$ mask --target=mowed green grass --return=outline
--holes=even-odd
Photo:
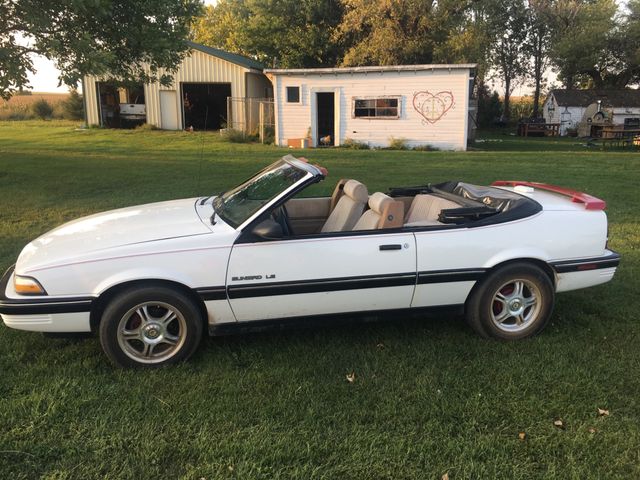
[[[593,151],[572,140],[522,140],[492,135],[502,142],[484,142],[468,153],[391,151],[308,150],[303,154],[329,168],[330,180],[314,188],[327,195],[341,176],[361,179],[373,192],[393,186],[458,179],[485,184],[499,178],[545,181],[583,190],[608,200],[611,247],[623,255],[616,279],[603,286],[559,295],[552,322],[541,336],[514,344],[483,340],[474,335],[460,317],[396,318],[377,323],[204,339],[198,353],[185,365],[153,371],[122,371],[110,366],[95,339],[77,341],[48,339],[39,334],[0,328],[0,479],[174,478],[301,479],[440,479],[446,472],[450,479],[608,478],[640,478],[640,301],[638,297],[640,258],[640,164],[637,153]],[[8,268],[28,241],[62,222],[97,211],[158,200],[211,194],[234,184],[287,152],[274,147],[224,144],[216,134],[90,130],[77,132],[72,123],[0,123],[0,268]],[[345,375],[355,372],[355,383],[348,383]],[[598,416],[598,407],[609,410],[609,416]],[[553,426],[561,418],[564,429]]]

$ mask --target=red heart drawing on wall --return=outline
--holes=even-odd
[[[454,95],[449,91],[441,91],[435,94],[428,91],[423,91],[414,93],[413,102],[413,107],[424,119],[423,124],[425,120],[432,124],[440,120],[454,105]]]

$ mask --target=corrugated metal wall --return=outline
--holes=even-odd
[[[245,73],[251,70],[196,50],[191,50],[191,55],[184,59],[179,69],[174,75],[173,84],[168,87],[160,86],[159,83],[148,84],[144,86],[147,117],[147,122],[162,129],[162,114],[160,104],[160,90],[175,91],[177,119],[178,128],[183,129],[182,109],[180,87],[180,83],[231,83],[231,97],[246,97]],[[100,125],[100,120],[96,84],[99,79],[93,76],[86,76],[84,84],[87,109],[87,121],[89,125]]]

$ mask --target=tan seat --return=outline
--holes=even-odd
[[[351,230],[361,216],[368,200],[368,192],[365,185],[355,180],[349,180],[344,184],[343,193],[338,202],[326,221],[321,230],[322,233],[328,232],[347,231]]]
[[[437,221],[440,211],[444,209],[459,208],[460,205],[452,201],[430,194],[421,194],[416,195],[410,207],[405,220],[405,224],[414,224],[417,222],[432,222]]]
[[[390,197],[380,192],[376,192],[370,197],[368,202],[370,209],[363,214],[353,228],[353,230],[367,230],[393,228],[401,228],[404,216],[404,203],[401,201],[396,201]]]

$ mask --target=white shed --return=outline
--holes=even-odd
[[[610,116],[609,123],[616,125],[623,125],[630,122],[640,122],[640,90],[635,89],[615,90],[577,90],[553,89],[548,95],[543,105],[543,117],[547,123],[560,123],[560,136],[566,135],[568,129],[577,129],[580,123],[587,121],[585,114],[590,106],[595,105],[590,110],[597,111],[601,110]]]
[[[343,68],[277,69],[265,70],[265,74],[273,81],[275,102],[276,144],[297,146],[307,138],[311,146],[342,145],[350,140],[365,143],[372,147],[386,147],[394,139],[402,139],[409,148],[426,145],[449,150],[465,150],[473,122],[469,114],[475,64],[454,64],[450,65],[416,65]]]
[[[144,122],[166,130],[177,130],[188,128],[212,130],[224,127],[227,121],[227,98],[232,97],[241,99],[273,97],[271,83],[262,72],[263,65],[252,59],[195,43],[189,42],[190,50],[173,76],[173,83],[166,87],[156,83],[124,87],[108,80],[92,76],[83,77],[86,121],[88,125],[99,125],[113,127],[123,127]],[[234,116],[243,115],[245,112],[234,112]]]

